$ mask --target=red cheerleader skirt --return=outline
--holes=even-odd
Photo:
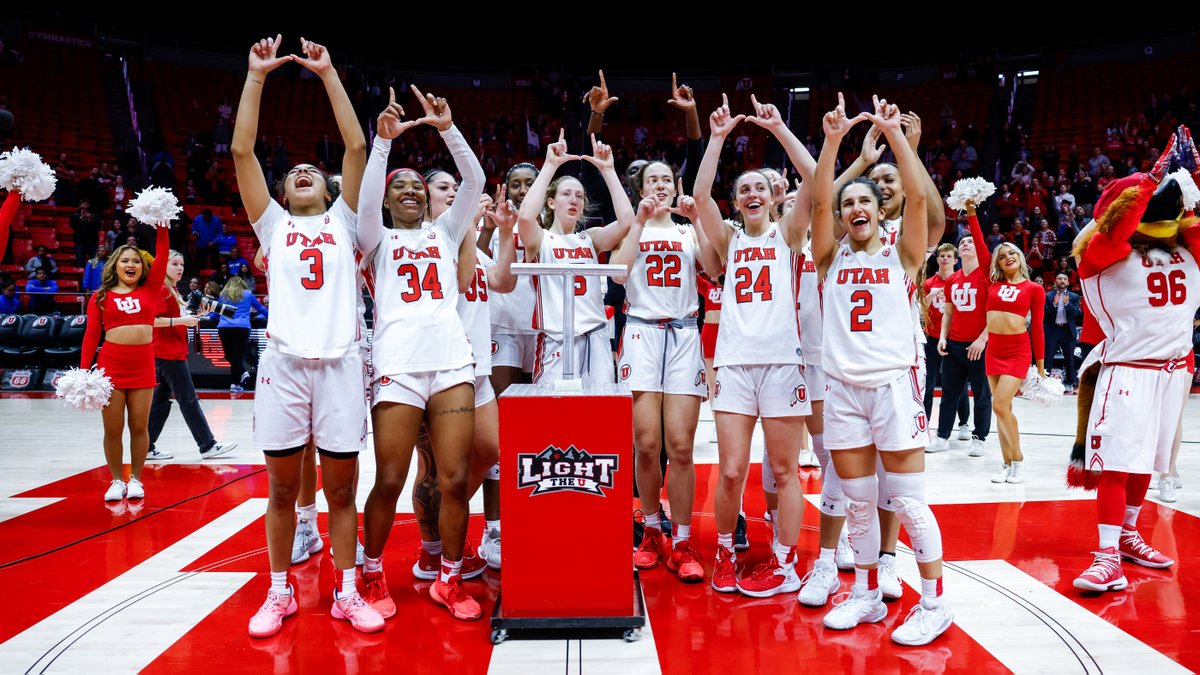
[[[702,354],[703,358],[710,359],[714,358],[715,354],[715,348],[720,325],[719,323],[704,323],[701,329],[701,338]]]
[[[114,389],[154,388],[156,383],[153,343],[131,345],[106,342],[101,346],[96,366],[104,369],[105,375],[111,379]]]
[[[1024,380],[1032,363],[1032,351],[1029,333],[1011,334],[998,334],[989,332],[985,353],[985,371],[988,376],[1008,375],[1019,379]]]

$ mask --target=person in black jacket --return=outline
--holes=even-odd
[[[1060,273],[1055,278],[1055,286],[1047,292],[1044,311],[1045,353],[1047,362],[1051,362],[1057,350],[1062,349],[1064,359],[1064,386],[1071,391],[1077,387],[1074,353],[1076,345],[1077,326],[1082,316],[1079,294],[1069,291],[1069,276]]]

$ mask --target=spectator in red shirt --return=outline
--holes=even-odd
[[[1026,196],[1026,206],[1030,214],[1034,213],[1036,209],[1040,209],[1040,214],[1045,214],[1050,197],[1046,189],[1041,185],[1041,181],[1037,178],[1033,178]]]
[[[1024,230],[1022,221],[1019,219],[1014,222],[1013,230],[1007,236],[1007,240],[1015,245],[1023,251],[1028,251],[1030,247],[1030,234]]]

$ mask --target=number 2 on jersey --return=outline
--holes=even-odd
[[[423,291],[428,291],[432,299],[443,299],[442,287],[439,279],[436,265],[429,265],[419,284],[420,272],[415,264],[405,264],[399,266],[397,270],[397,276],[405,278],[409,287],[401,293],[400,298],[406,302],[415,302],[420,299]]]
[[[679,256],[667,256],[651,255],[646,258],[647,287],[681,287],[681,262]]]
[[[872,330],[872,321],[867,317],[873,309],[873,297],[870,291],[866,290],[857,290],[852,293],[850,297],[851,302],[855,305],[851,310],[850,317],[850,327],[852,332],[868,332]]]
[[[735,299],[737,303],[753,302],[753,294],[758,293],[761,301],[770,301],[772,297],[772,285],[769,267],[765,266],[759,270],[757,278],[753,278],[753,273],[749,268],[740,267],[735,270]]]
[[[307,261],[309,264],[309,272],[312,277],[301,277],[301,283],[302,287],[309,290],[319,290],[323,285],[323,259],[322,250],[315,248],[303,249],[299,254],[299,259],[303,262]]]

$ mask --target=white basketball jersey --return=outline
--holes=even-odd
[[[536,294],[532,285],[532,277],[528,275],[518,275],[516,285],[512,292],[504,294],[495,294],[488,302],[492,325],[497,332],[533,334],[538,332],[533,323],[533,314],[536,301]],[[514,230],[513,235],[516,246],[515,263],[526,262],[524,249],[518,233]],[[491,259],[498,258],[500,234],[498,230],[494,235],[490,244]]]
[[[375,329],[372,348],[373,375],[379,377],[408,373],[456,369],[473,363],[472,353],[458,311],[457,257],[459,242],[440,220],[419,229],[391,229],[386,231],[374,257],[375,291]]]
[[[890,220],[885,219],[880,222],[879,229],[879,234],[881,242],[887,245],[895,246],[899,239],[902,219],[899,218]]]
[[[563,274],[534,276],[532,281],[536,296],[533,318],[534,328],[553,336],[561,336],[563,332]],[[598,264],[597,253],[590,235],[586,232],[561,235],[544,231],[537,262],[544,263],[593,265]],[[590,332],[604,325],[607,321],[603,303],[603,278],[598,276],[575,276],[571,283],[575,297],[574,335],[579,336]]]
[[[820,365],[822,361],[822,341],[823,337],[822,320],[822,312],[819,281],[816,265],[812,258],[811,243],[804,248],[804,257],[801,261],[800,281],[797,302],[797,313],[801,331],[801,345],[804,359],[808,363]]]
[[[1106,338],[1101,347],[1101,363],[1133,362],[1149,360],[1160,361],[1182,358],[1192,351],[1192,322],[1200,302],[1200,270],[1193,255],[1181,246],[1173,253],[1150,251],[1145,258],[1137,251],[1132,251],[1126,259],[1110,266],[1097,275],[1082,280],[1082,286],[1087,302]]]
[[[686,318],[698,312],[698,296],[696,286],[697,243],[691,227],[672,223],[671,227],[647,227],[643,231],[634,263],[625,284],[627,296],[626,312],[631,316],[650,321]]]
[[[777,224],[772,223],[764,233],[756,237],[749,236],[741,229],[736,229],[730,240],[727,255],[721,321],[715,351],[714,366],[780,364],[802,364],[801,337],[796,308],[799,281],[798,266],[800,258],[792,252],[784,241]]]
[[[475,360],[475,374],[476,378],[491,375],[491,328],[489,312],[490,299],[487,278],[486,269],[494,264],[491,258],[476,248],[476,259],[472,283],[458,295],[457,310],[466,331]]]
[[[301,358],[340,358],[355,348],[359,333],[355,296],[359,291],[356,266],[356,215],[340,197],[325,214],[301,217],[291,215],[273,200],[253,227],[270,261],[267,274],[273,311],[269,314],[266,334],[272,345],[282,353]]]
[[[898,249],[892,246],[883,246],[873,254],[853,250],[844,243],[836,252],[823,284],[823,364],[828,376],[862,387],[879,387],[892,382],[917,364],[918,353],[917,340],[913,330],[913,303],[915,287],[902,266]]]

